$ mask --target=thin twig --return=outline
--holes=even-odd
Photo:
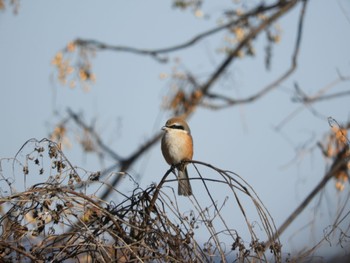
[[[325,187],[328,182],[334,175],[338,173],[339,169],[344,165],[344,163],[349,160],[343,158],[344,154],[348,149],[347,147],[344,147],[343,151],[339,153],[337,157],[333,163],[330,169],[324,176],[322,179],[308,195],[303,201],[291,214],[278,229],[274,235],[273,234],[273,238],[278,238],[297,217],[307,206],[318,193]],[[270,244],[275,240],[270,240],[266,243]]]
[[[207,92],[208,98],[219,99],[226,103],[223,105],[215,105],[207,103],[203,105],[212,109],[220,109],[236,105],[250,103],[255,101],[265,95],[269,92],[277,87],[290,76],[296,70],[297,66],[297,61],[301,42],[304,19],[306,8],[307,0],[303,0],[303,4],[302,9],[300,13],[297,35],[295,46],[291,61],[290,67],[278,78],[255,94],[243,99],[234,99],[218,94]],[[285,10],[281,10],[269,19],[271,21],[267,24],[270,24],[276,19],[289,10],[290,10],[297,1],[293,3],[291,1],[290,5],[285,7]],[[258,27],[255,31],[260,30],[264,29],[266,25],[261,25],[259,29]],[[256,32],[250,37],[255,37]]]
[[[262,4],[243,14],[238,17],[238,19],[229,22],[201,33],[195,36],[191,39],[180,44],[173,46],[164,48],[156,49],[142,49],[133,47],[125,46],[112,45],[101,42],[96,40],[78,39],[74,41],[76,45],[84,47],[98,49],[103,50],[107,50],[119,52],[126,52],[133,53],[139,55],[148,55],[154,58],[160,62],[164,62],[168,61],[164,58],[160,58],[159,55],[176,51],[190,47],[195,44],[201,40],[214,34],[238,24],[252,16],[256,16],[257,14],[272,10],[273,9],[280,8],[282,9],[290,3],[280,1],[270,5],[266,5]]]

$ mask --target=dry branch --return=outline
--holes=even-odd
[[[276,262],[281,262],[281,246],[278,241],[270,246],[271,253],[266,253],[266,244],[260,240],[272,239],[271,234],[276,230],[272,218],[252,187],[237,174],[223,170],[202,162],[190,161],[195,167],[198,175],[190,179],[200,188],[204,187],[205,191],[200,191],[187,200],[189,207],[184,208],[171,186],[176,179],[169,178],[173,169],[168,170],[158,185],[153,185],[145,189],[137,187],[129,195],[113,192],[116,202],[106,202],[97,197],[99,190],[90,192],[96,184],[103,184],[103,181],[90,181],[93,174],[74,167],[63,154],[58,145],[48,140],[36,141],[31,139],[21,150],[13,161],[13,174],[4,169],[1,174],[1,193],[0,201],[1,209],[0,255],[5,261],[18,262],[40,261],[60,262],[66,260],[88,260],[98,262],[212,262],[219,258],[224,262],[235,258],[242,262],[257,259],[267,261],[272,258]],[[31,177],[47,179],[27,188],[20,192],[16,191],[9,179],[13,176],[20,178]],[[225,215],[227,211],[236,213],[237,219],[239,214],[245,230],[233,225]],[[211,189],[221,187],[226,194],[225,196],[215,194]],[[205,233],[207,240],[204,244],[197,238]],[[9,160],[1,160],[0,164],[3,169]],[[83,191],[76,189],[81,183],[85,186]],[[45,169],[45,173],[38,175],[41,168]],[[260,227],[256,228],[252,222],[258,223]],[[211,172],[216,177],[206,176]]]
[[[96,40],[81,39],[77,39],[73,42],[80,47],[98,50],[107,50],[115,52],[122,52],[131,53],[139,55],[147,55],[152,57],[160,62],[167,62],[167,58],[162,58],[158,55],[174,52],[191,47],[203,39],[219,32],[226,29],[229,29],[243,22],[251,17],[254,17],[262,13],[277,9],[286,10],[290,9],[298,1],[279,1],[270,5],[261,4],[249,11],[241,15],[237,18],[222,25],[216,27],[207,31],[201,33],[195,36],[191,39],[180,44],[174,46],[158,49],[144,49],[127,46],[112,45]]]

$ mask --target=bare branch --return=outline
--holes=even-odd
[[[0,240],[0,248],[1,250],[5,250],[5,248],[15,251],[21,254],[27,258],[32,260],[34,262],[36,261],[36,257],[27,252],[23,246],[22,249],[12,245],[8,242],[3,242],[5,241]]]
[[[304,200],[291,214],[278,229],[273,236],[276,238],[280,236],[295,219],[307,206],[320,191],[325,187],[329,180],[339,174],[342,170],[347,169],[347,164],[349,160],[349,156],[348,152],[350,146],[348,142],[343,145],[342,150],[338,152],[329,170],[322,179],[308,195]],[[329,118],[329,123],[331,127],[333,118]],[[270,240],[269,242],[274,241]]]
[[[112,171],[118,167],[120,171],[127,171],[134,162],[155,144],[161,137],[162,133],[158,132],[144,144],[139,148],[132,154],[127,158],[124,159],[120,164],[121,165],[114,165],[107,169],[102,172],[102,176],[109,174]],[[118,185],[121,179],[123,178],[121,174],[119,174],[111,183],[112,187]],[[101,194],[101,199],[106,199],[112,191],[112,188],[108,188]]]
[[[280,130],[292,119],[298,114],[303,111],[306,107],[312,104],[312,103],[328,99],[331,99],[336,97],[348,95],[350,91],[346,91],[332,94],[328,95],[324,95],[326,92],[333,88],[340,83],[344,81],[348,81],[350,80],[350,76],[346,76],[346,77],[339,75],[339,77],[332,81],[328,84],[322,88],[313,95],[312,96],[308,96],[300,89],[298,85],[296,85],[297,95],[298,93],[298,98],[294,98],[293,101],[300,101],[304,104],[300,106],[283,119],[275,128],[276,130]]]
[[[284,6],[290,5],[290,2],[298,2],[293,0],[288,3],[287,1],[278,1],[274,4],[268,5],[261,4],[252,10],[246,13],[239,16],[237,20],[234,20],[209,30],[201,33],[189,40],[183,43],[174,46],[158,49],[141,49],[133,47],[125,46],[112,45],[104,43],[100,41],[94,40],[80,39],[76,39],[74,42],[76,45],[94,49],[133,53],[139,55],[147,55],[152,57],[160,62],[167,62],[167,59],[159,56],[159,55],[176,51],[190,47],[198,42],[203,39],[210,36],[223,30],[231,27],[252,16],[274,9],[279,8],[283,9]]]
[[[221,105],[203,104],[208,107],[215,109],[220,109],[232,106],[239,104],[243,104],[253,102],[258,99],[265,95],[269,92],[277,87],[291,75],[295,70],[297,66],[297,61],[301,40],[304,18],[307,4],[307,0],[304,0],[302,8],[300,13],[297,37],[293,54],[290,68],[277,79],[271,83],[255,94],[246,98],[240,99],[234,99],[224,96],[217,94],[207,93],[208,98],[219,99],[225,102],[225,105]],[[285,6],[286,10],[281,10],[269,19],[270,20],[269,24],[276,19],[281,15],[289,10],[293,7],[292,2],[290,2],[290,6]],[[259,30],[263,30],[260,28],[267,25],[261,25]],[[253,37],[256,35],[254,33]]]
[[[298,94],[299,96],[292,99],[292,101],[296,102],[300,102],[304,104],[310,104],[315,102],[327,100],[332,99],[339,97],[343,97],[349,95],[350,95],[350,91],[344,91],[326,95],[321,95],[323,94],[328,90],[334,87],[340,83],[341,82],[346,81],[350,81],[350,75],[349,77],[345,77],[339,78],[333,81],[329,84],[323,89],[322,89],[313,96],[309,96],[307,95],[303,92],[299,92]]]
[[[133,153],[129,156],[125,158],[121,158],[118,154],[107,146],[102,140],[93,128],[88,125],[75,113],[70,109],[67,110],[72,119],[76,124],[89,132],[93,136],[97,143],[99,147],[117,162],[117,163],[106,169],[102,171],[100,177],[102,178],[116,170],[123,172],[127,171],[134,163],[141,156],[155,144],[161,137],[161,132],[158,132],[151,138],[141,146]],[[122,178],[123,178],[123,174],[117,174],[111,184],[113,186],[117,186]],[[108,188],[102,193],[101,199],[105,199],[113,190],[112,188]]]
[[[94,138],[99,147],[110,156],[110,157],[119,162],[123,160],[120,156],[111,149],[102,141],[100,137],[95,131],[92,127],[89,126],[81,120],[81,118],[69,108],[68,107],[67,111],[71,118],[80,126],[85,130],[89,132]]]

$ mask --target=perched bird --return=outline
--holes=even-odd
[[[162,130],[166,131],[162,137],[161,146],[162,153],[167,163],[176,167],[178,171],[178,194],[180,195],[187,196],[192,195],[192,191],[188,175],[185,161],[191,160],[193,155],[193,142],[189,127],[185,120],[179,117],[175,117],[168,120]]]

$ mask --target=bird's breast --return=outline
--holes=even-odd
[[[184,160],[191,160],[193,155],[193,143],[191,135],[182,131],[171,131],[165,133],[162,139],[161,147],[163,155],[166,160],[168,164],[177,164]]]

